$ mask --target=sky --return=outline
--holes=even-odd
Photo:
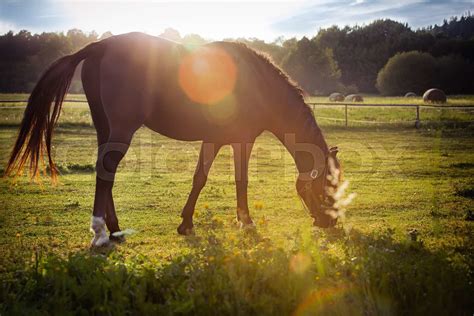
[[[407,23],[414,29],[430,25],[441,24],[445,18],[474,12],[474,0],[333,0],[273,0],[245,1],[213,0],[177,0],[173,1],[155,0],[97,0],[0,0],[0,35],[10,30],[17,31],[25,29],[35,33],[46,31],[65,31],[76,28],[89,32],[93,30],[100,34],[108,31],[117,34],[133,31],[141,31],[156,35],[160,34],[165,28],[171,27],[178,30],[182,35],[194,33],[209,39],[218,40],[226,38],[253,37],[271,41],[280,36],[289,37],[314,36],[319,29],[333,25],[362,25],[381,18],[388,18]]]

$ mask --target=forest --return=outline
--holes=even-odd
[[[400,87],[386,87],[386,84],[377,84],[377,76],[391,58],[405,52],[419,52],[431,66],[429,86],[440,88],[451,94],[465,94],[474,93],[474,84],[465,79],[474,76],[474,14],[468,13],[460,17],[452,17],[439,25],[413,30],[409,25],[388,19],[376,20],[366,25],[347,26],[343,27],[334,26],[318,30],[312,38],[304,37],[300,39],[279,37],[270,43],[254,38],[224,39],[234,41],[241,41],[253,48],[266,53],[311,95],[325,95],[336,91],[344,93],[360,92],[392,95],[403,92]],[[0,36],[0,71],[3,75],[0,79],[0,92],[9,93],[30,92],[42,72],[56,59],[67,54],[73,53],[87,44],[113,35],[109,31],[99,36],[96,32],[86,33],[78,29],[73,29],[63,33],[46,32],[39,34],[33,34],[26,30],[15,32],[11,31]],[[196,34],[180,35],[177,30],[170,28],[157,35],[181,42],[186,45],[199,45],[210,41]],[[406,71],[400,71],[403,75],[412,77],[416,81],[419,75],[426,75],[406,64]],[[72,84],[71,91],[77,93],[82,92],[78,71]],[[393,69],[400,69],[405,66],[401,60]],[[405,81],[405,77],[399,80],[395,77],[401,75],[396,72],[392,81]]]

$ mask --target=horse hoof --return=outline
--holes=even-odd
[[[241,221],[240,220],[239,224],[240,229],[245,230],[256,230],[256,226],[254,222],[246,223],[245,223]]]
[[[108,246],[110,241],[108,236],[104,236],[106,237],[98,237],[100,238],[94,237],[93,240],[91,242],[91,246],[89,247],[94,248],[104,247]]]
[[[186,236],[192,235],[194,234],[193,225],[189,225],[182,223],[182,224],[178,226],[177,230],[178,234]]]
[[[111,242],[118,243],[122,243],[126,241],[126,239],[124,235],[115,235],[112,233],[111,235],[110,233],[109,239]]]

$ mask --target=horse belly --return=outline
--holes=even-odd
[[[148,119],[146,120],[145,125],[152,130],[163,135],[174,139],[188,141],[193,141],[207,139],[212,135],[218,133],[209,121],[198,111],[191,109],[186,110],[177,105],[175,109],[167,107],[161,107],[152,112]]]
[[[230,106],[225,104],[205,105],[183,100],[181,102],[161,104],[157,105],[145,123],[147,127],[163,135],[179,140],[185,140],[190,141],[201,140],[209,142],[216,142],[225,143],[238,142],[243,135],[249,133],[254,133],[258,134],[262,131],[254,131],[256,128],[254,123],[248,120],[248,115],[243,114],[238,106]]]

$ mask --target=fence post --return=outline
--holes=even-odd
[[[420,126],[420,116],[419,105],[417,105],[416,108],[416,115],[415,128],[417,128],[417,130]]]
[[[349,126],[348,125],[348,107],[346,103],[345,108],[345,127]]]

